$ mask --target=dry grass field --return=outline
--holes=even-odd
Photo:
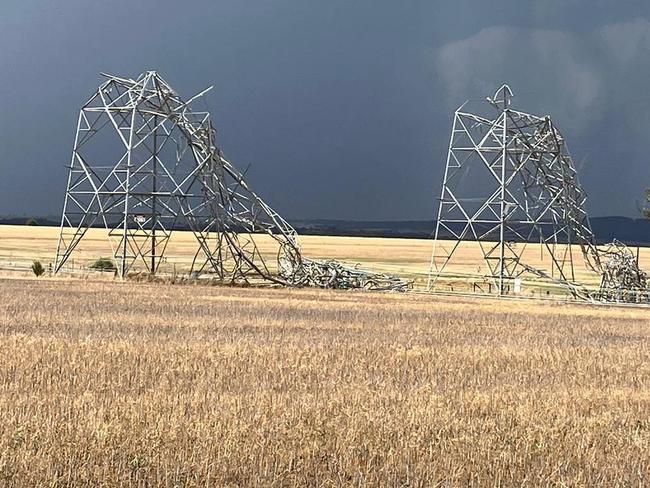
[[[407,276],[423,278],[428,271],[431,257],[432,240],[367,238],[316,236],[301,236],[300,241],[304,256],[319,259],[338,259],[353,264],[359,263],[365,268]],[[41,260],[44,265],[54,262],[59,229],[54,227],[36,227],[0,225],[0,268],[13,269],[18,266],[27,269],[34,259]],[[99,257],[110,257],[112,252],[105,229],[90,229],[68,263],[67,270],[88,266]],[[197,248],[197,241],[191,232],[178,231],[173,233],[166,251],[166,262],[161,265],[161,270],[169,272],[173,266],[179,272],[186,272],[190,268],[192,259]],[[255,237],[261,252],[272,264],[277,254],[277,248],[272,238],[263,235]]]
[[[212,287],[51,279],[0,279],[0,486],[647,486],[650,482],[650,319],[646,310],[584,307],[520,301],[465,300],[426,296],[323,291]]]
[[[398,275],[414,281],[416,288],[425,288],[431,257],[433,241],[428,239],[371,238],[315,236],[300,236],[300,242],[304,256],[316,259],[337,259],[352,265],[358,264],[363,268]],[[54,227],[0,226],[0,270],[22,268],[28,271],[33,259],[39,259],[45,265],[54,261],[59,229]],[[110,257],[112,253],[105,229],[90,229],[66,266],[66,271],[83,269],[100,257]],[[167,261],[161,265],[161,271],[169,272],[173,269],[179,272],[186,272],[190,267],[192,258],[197,247],[195,237],[189,232],[174,232],[166,251]],[[445,270],[452,275],[481,275],[488,274],[478,243],[466,242],[459,249],[452,264]],[[524,260],[527,264],[550,272],[551,267],[548,255],[540,252],[540,244],[527,244],[524,253]],[[597,286],[599,277],[588,271],[582,260],[579,248],[575,245],[573,249],[576,279],[591,286]],[[274,263],[277,250],[271,238],[259,235],[256,240],[260,245],[261,253]],[[454,278],[448,284],[445,279],[439,282],[440,288],[467,291],[473,289],[470,283]],[[650,271],[650,248],[641,248],[640,253],[640,266]],[[448,250],[452,247],[451,243],[441,245]],[[527,293],[536,293],[535,288],[529,287]],[[533,283],[538,278],[532,277]]]

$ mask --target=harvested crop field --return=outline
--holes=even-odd
[[[396,275],[414,281],[415,289],[424,290],[426,286],[433,247],[433,239],[384,238],[331,236],[308,236],[299,237],[304,256],[315,259],[336,259],[353,266],[358,264],[363,269]],[[30,265],[37,258],[49,270],[53,264],[59,235],[59,228],[0,225],[0,271],[5,273],[31,275]],[[466,241],[458,248],[454,262],[445,269],[447,273],[474,278],[458,279],[441,279],[440,289],[446,291],[472,290],[471,282],[483,282],[478,277],[488,273],[478,242]],[[105,230],[95,228],[89,230],[63,269],[64,274],[74,271],[78,274],[97,275],[87,267],[101,257],[112,257],[112,250]],[[197,247],[196,239],[191,232],[174,231],[166,249],[166,257],[159,270],[167,274],[173,270],[182,273],[188,272]],[[576,261],[575,273],[578,280],[593,288],[599,285],[599,276],[588,270],[582,259],[579,246],[573,246],[573,254]],[[550,261],[538,244],[528,243],[525,247],[525,261],[532,266],[549,271]],[[276,261],[277,249],[273,240],[263,235],[257,235],[256,239],[262,255],[271,262]],[[650,247],[639,248],[639,261],[642,269],[650,269]],[[536,286],[525,287],[524,293],[531,296],[540,294]],[[449,252],[453,243],[441,241],[441,246]],[[527,275],[523,278],[535,281],[536,277]]]
[[[497,485],[642,486],[650,483],[650,321],[647,310],[563,305],[525,301],[502,301],[351,292],[214,287],[51,279],[15,279],[0,280],[0,486],[364,486],[462,486]]]

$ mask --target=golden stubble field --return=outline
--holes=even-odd
[[[424,239],[401,239],[367,238],[320,236],[301,236],[299,239],[303,255],[315,259],[339,259],[353,265],[358,263],[368,269],[408,276],[419,276],[422,281],[429,269],[433,241]],[[28,268],[34,259],[40,260],[46,266],[54,261],[60,228],[0,225],[0,269],[11,270],[17,267]],[[90,229],[73,254],[64,271],[77,270],[92,263],[99,257],[111,257],[111,249],[106,230],[100,229]],[[166,260],[161,266],[162,272],[169,272],[173,267],[180,273],[188,271],[197,248],[197,242],[192,232],[174,231],[166,250]],[[259,235],[254,238],[259,246],[261,254],[272,264],[277,257],[277,245],[269,236]]]
[[[646,486],[650,480],[650,321],[646,310],[584,307],[546,303],[452,299],[429,296],[326,291],[212,287],[71,280],[14,278],[0,281],[0,486],[633,486]]]
[[[433,247],[433,239],[371,238],[328,236],[301,236],[299,240],[304,256],[315,259],[338,259],[350,265],[359,265],[364,269],[397,275],[414,281],[416,288],[425,289]],[[0,272],[20,268],[27,271],[24,275],[29,275],[29,267],[34,259],[40,260],[46,267],[54,261],[59,231],[58,227],[0,226]],[[92,263],[100,257],[111,257],[112,253],[106,231],[101,229],[90,229],[66,265],[64,272],[78,271]],[[173,233],[166,251],[166,260],[161,266],[161,271],[169,273],[172,269],[180,273],[188,272],[197,246],[194,236],[189,232],[178,231]],[[454,256],[454,261],[444,270],[451,275],[489,275],[477,242],[464,242]],[[524,263],[549,272],[552,268],[549,255],[542,251],[540,244],[527,244],[523,252]],[[576,280],[593,287],[598,285],[599,277],[588,270],[584,263],[578,246],[573,246]],[[442,279],[439,283],[441,290],[471,290],[475,278],[454,278],[449,281]],[[277,247],[271,238],[262,235],[256,237],[261,253],[272,264],[277,256]],[[640,253],[640,264],[642,269],[650,270],[650,248],[641,248]],[[451,243],[442,242],[437,252],[449,251],[452,247]],[[537,280],[536,276],[526,275],[533,285]],[[527,289],[526,293],[539,293],[533,287]]]

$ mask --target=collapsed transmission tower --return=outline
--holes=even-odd
[[[126,277],[135,266],[142,267],[153,275],[158,271],[173,229],[182,228],[192,231],[198,244],[190,272],[208,273],[220,280],[230,282],[248,282],[255,279],[293,286],[317,286],[331,288],[360,288],[404,291],[410,284],[394,277],[346,267],[336,262],[317,262],[302,257],[293,228],[250,189],[242,174],[224,157],[215,143],[215,132],[208,112],[195,110],[191,104],[208,90],[184,101],[155,71],[148,71],[134,80],[105,74],[106,80],[83,106],[79,116],[63,211],[54,271],[59,272],[91,227],[106,228],[119,277]],[[263,254],[258,242],[260,235],[266,235],[275,249],[274,260]]]
[[[434,246],[429,277],[429,288],[434,289],[454,260],[463,261],[458,251],[461,244],[473,240],[482,255],[485,268],[481,276],[489,283],[491,290],[501,295],[508,293],[515,279],[525,274],[536,279],[550,280],[567,286],[574,295],[582,293],[576,285],[572,244],[578,244],[589,266],[595,270],[601,268],[585,206],[586,196],[580,184],[576,170],[562,135],[549,116],[542,117],[515,110],[511,107],[512,91],[504,84],[488,102],[491,109],[487,115],[479,115],[467,109],[467,101],[455,113],[442,189],[438,207]],[[549,262],[546,269],[531,264],[533,251],[528,243],[539,243]]]

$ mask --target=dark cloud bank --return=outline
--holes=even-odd
[[[650,183],[650,167],[646,147],[650,132],[650,96],[646,85],[650,72],[650,15],[646,2],[564,1],[360,1],[189,1],[156,0],[99,2],[84,0],[48,1],[10,0],[3,2],[0,23],[0,214],[57,214],[60,210],[78,108],[100,81],[101,70],[134,77],[145,69],[157,69],[180,93],[188,97],[212,83],[216,87],[206,100],[218,127],[219,142],[226,155],[242,169],[251,164],[248,174],[254,188],[284,215],[293,218],[328,218],[370,220],[430,219],[442,175],[453,109],[468,97],[486,96],[506,80],[513,87],[517,109],[552,115],[565,134],[589,196],[590,214],[636,216],[636,202]]]

